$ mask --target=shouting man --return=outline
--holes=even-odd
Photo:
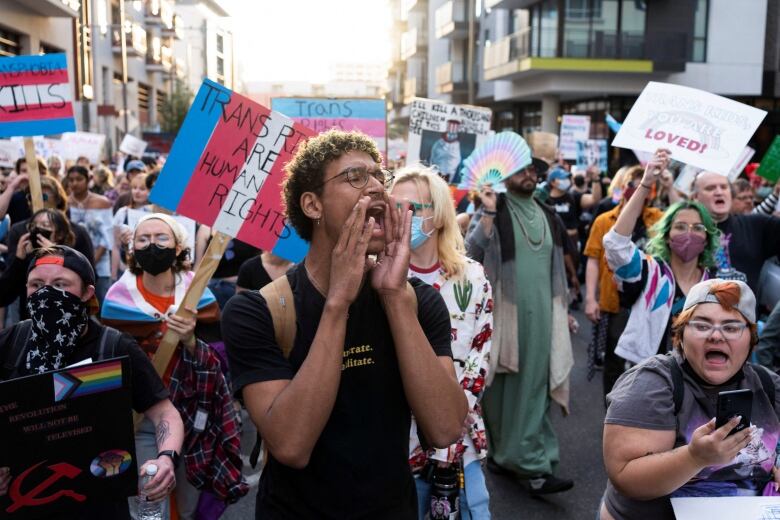
[[[311,246],[305,259],[285,275],[293,296],[295,320],[291,350],[284,353],[268,303],[259,292],[244,292],[235,296],[225,307],[222,323],[236,394],[242,398],[269,451],[259,487],[255,518],[417,518],[415,486],[408,463],[410,412],[414,414],[426,444],[443,448],[459,438],[467,410],[466,398],[456,380],[450,350],[450,321],[447,307],[436,290],[416,280],[407,285],[410,251],[411,211],[401,210],[385,190],[392,176],[380,168],[380,156],[373,141],[362,134],[330,131],[302,143],[288,167],[284,194],[289,222]]]

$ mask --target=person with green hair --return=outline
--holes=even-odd
[[[627,324],[614,353],[631,363],[636,364],[656,354],[669,351],[671,346],[671,322],[681,310],[689,289],[701,281],[714,277],[715,254],[719,246],[720,232],[705,207],[696,201],[677,202],[667,209],[660,220],[651,229],[651,237],[643,253],[631,239],[631,232],[642,211],[644,195],[655,183],[658,176],[665,170],[669,160],[669,150],[659,149],[648,164],[637,190],[643,190],[642,196],[631,198],[625,206],[614,226],[604,237],[603,241],[607,262],[618,285],[621,306],[632,309]]]

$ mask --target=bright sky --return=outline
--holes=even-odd
[[[235,51],[242,64],[244,82],[259,81],[294,81],[323,82],[328,79],[330,66],[335,63],[386,63],[390,57],[390,29],[392,21],[387,0],[222,0],[230,11],[235,35]]]

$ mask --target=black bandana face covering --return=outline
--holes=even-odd
[[[155,276],[171,268],[176,260],[176,250],[173,248],[161,247],[156,244],[151,244],[143,249],[137,249],[133,251],[133,256],[143,270],[154,276]]]
[[[41,373],[62,368],[67,365],[67,360],[75,348],[78,339],[84,331],[88,323],[87,305],[76,296],[68,292],[47,285],[39,289],[27,298],[27,306],[32,322],[32,328],[29,339],[30,346],[27,354],[26,367],[28,373]]]

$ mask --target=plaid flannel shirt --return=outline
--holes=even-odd
[[[169,385],[171,400],[180,413],[184,424],[185,437],[183,455],[188,480],[198,489],[210,490],[220,499],[231,504],[248,493],[249,487],[241,472],[242,466],[240,443],[239,417],[233,406],[230,388],[221,370],[218,358],[203,341],[197,340],[194,355],[185,348],[178,349]]]

